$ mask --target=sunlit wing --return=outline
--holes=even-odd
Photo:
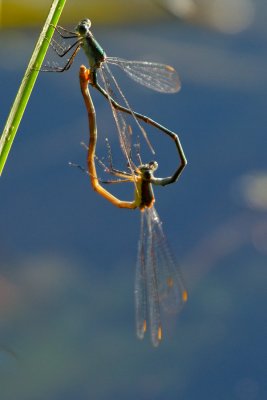
[[[153,223],[150,217],[149,208],[144,210],[145,217],[147,221],[147,237],[146,260],[146,279],[147,283],[148,303],[149,323],[151,339],[154,346],[158,346],[162,337],[162,328],[160,310],[160,300],[158,286],[157,267],[156,269],[157,262],[156,255],[154,247]]]
[[[162,338],[161,309],[172,314],[178,312],[187,300],[188,295],[181,274],[169,248],[166,238],[162,229],[162,224],[154,207],[150,207],[141,212],[141,230],[138,251],[138,255],[136,271],[135,292],[137,337],[143,338],[148,325],[150,329],[151,340],[154,346],[158,346]]]
[[[110,69],[107,63],[103,63],[100,72],[105,81],[105,88],[108,93],[109,97],[109,101],[113,111],[114,118],[116,122],[119,131],[120,125],[121,125],[122,130],[125,130],[125,122],[124,113],[118,110],[112,105],[111,98],[115,99],[117,101],[115,91],[119,94],[120,98],[123,103],[123,106],[127,108],[130,112],[130,114],[139,130],[140,130],[153,154],[154,152],[153,148],[148,138],[146,131],[142,125],[141,125],[130,106],[128,101],[122,91]],[[128,148],[132,138],[127,135],[126,137]],[[112,84],[114,85],[114,90],[112,89]]]
[[[168,65],[150,62],[142,61],[133,61],[125,60],[120,58],[112,57],[107,57],[106,62],[119,66],[130,78],[134,80],[140,84],[149,88],[156,91],[164,93],[174,93],[180,90],[181,85],[180,80],[174,68]]]
[[[117,128],[119,139],[120,146],[122,150],[122,152],[125,157],[133,175],[134,175],[133,170],[131,163],[131,146],[132,140],[131,136],[129,132],[128,125],[126,121],[122,112],[114,108],[111,101],[111,98],[116,99],[116,96],[113,90],[112,85],[110,81],[110,77],[115,79],[108,70],[104,67],[99,70],[100,76],[103,82],[104,87],[108,95],[109,102],[112,110],[113,115]]]
[[[155,262],[154,261],[157,279],[157,286],[160,304],[165,311],[171,313],[177,313],[186,301],[188,296],[179,267],[172,254],[162,228],[162,223],[154,207],[150,208],[147,212],[151,221],[152,229],[152,236],[153,250]]]
[[[151,230],[152,227],[150,218],[147,214],[147,210],[144,210],[141,214],[141,229],[138,250],[138,254],[136,270],[135,291],[136,322],[137,336],[142,339],[146,330],[148,324],[152,342],[154,346],[158,346],[162,336],[161,331],[160,310],[159,297],[157,287],[157,281],[153,245],[153,236]]]
[[[134,294],[135,298],[136,327],[137,337],[142,340],[147,329],[147,298],[146,275],[146,238],[144,232],[144,213],[141,213],[141,220],[140,237],[138,245],[138,249],[136,269]]]

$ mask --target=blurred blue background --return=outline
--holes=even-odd
[[[267,398],[266,370],[267,228],[266,108],[267,68],[267,5],[264,0],[246,1],[178,1],[130,2],[135,12],[128,11],[129,2],[112,2],[112,14],[102,1],[91,9],[90,2],[70,2],[66,6],[60,24],[72,28],[83,17],[91,18],[93,34],[111,56],[168,63],[176,68],[182,81],[182,91],[176,95],[162,95],[149,91],[120,75],[120,82],[133,108],[148,115],[179,133],[189,164],[177,184],[156,190],[156,204],[171,246],[181,265],[189,291],[189,300],[181,315],[168,322],[164,340],[158,349],[153,348],[148,337],[143,341],[136,340],[134,323],[133,285],[139,230],[139,211],[118,210],[93,192],[85,175],[68,166],[69,160],[85,165],[85,154],[79,143],[88,139],[87,122],[78,82],[79,65],[87,61],[81,52],[70,71],[63,74],[40,74],[0,183],[0,400],[147,399],[263,400]],[[50,3],[44,0],[40,19],[30,8],[32,1],[24,2],[16,9],[14,1],[3,1],[0,50],[1,122],[3,127]],[[92,92],[101,133],[114,129],[106,102],[96,93]],[[159,176],[173,168],[169,139],[161,136]],[[125,197],[132,199],[132,188],[126,187]],[[19,27],[19,20],[29,26]]]

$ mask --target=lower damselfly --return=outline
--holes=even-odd
[[[176,93],[180,88],[180,80],[174,68],[168,65],[145,61],[132,61],[126,60],[116,57],[108,57],[103,49],[92,34],[91,27],[91,21],[87,18],[79,22],[73,32],[59,26],[54,28],[63,40],[75,39],[74,43],[67,47],[63,46],[53,38],[50,46],[56,51],[58,56],[63,57],[70,54],[69,58],[64,66],[46,66],[42,68],[43,71],[54,72],[64,72],[70,68],[79,50],[82,48],[87,56],[90,73],[90,84],[100,92],[109,101],[117,128],[121,149],[130,166],[130,161],[131,143],[132,139],[124,115],[125,113],[131,115],[147,142],[153,154],[154,152],[153,147],[150,142],[144,128],[139,121],[149,124],[162,131],[175,140],[175,134],[167,128],[148,117],[132,110],[118,83],[110,69],[110,65],[114,65],[120,68],[132,79],[142,85],[162,93]],[[116,90],[123,104],[119,104],[114,93]],[[102,85],[99,82],[98,76],[100,78]]]
[[[146,164],[142,163],[140,152],[139,157],[140,165],[136,166],[130,158],[131,168],[134,172],[134,178],[131,173],[114,169],[111,154],[109,154],[109,166],[105,166],[102,162],[106,172],[120,179],[113,181],[101,181],[98,177],[95,162],[96,158],[97,130],[96,115],[88,85],[92,76],[85,66],[80,66],[80,85],[88,116],[89,130],[89,143],[87,157],[88,174],[94,190],[114,205],[120,208],[134,209],[138,208],[141,212],[141,230],[138,251],[135,286],[136,330],[138,338],[143,338],[149,326],[151,339],[154,346],[158,346],[163,336],[161,313],[164,310],[170,312],[178,312],[182,306],[187,301],[188,295],[181,274],[169,248],[162,228],[162,224],[154,206],[155,199],[153,191],[153,185],[164,186],[171,184],[177,181],[187,163],[180,141],[177,134],[175,140],[180,162],[178,167],[170,177],[158,178],[153,175],[158,166],[157,161],[152,161]],[[134,201],[124,201],[117,198],[101,184],[106,183],[122,183],[131,182],[135,184]]]

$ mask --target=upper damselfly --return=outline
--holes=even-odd
[[[130,114],[133,118],[144,136],[152,152],[154,153],[153,148],[148,138],[144,127],[140,124],[139,120],[151,125],[164,132],[175,140],[175,134],[165,127],[148,117],[132,110],[118,83],[110,69],[110,65],[114,65],[120,68],[131,78],[142,85],[162,93],[176,93],[180,88],[180,80],[174,68],[168,65],[144,61],[130,61],[115,57],[108,57],[103,49],[94,37],[91,31],[91,21],[87,18],[79,22],[74,31],[70,31],[59,26],[55,27],[56,32],[64,39],[76,39],[74,43],[67,47],[63,47],[54,39],[52,39],[51,45],[58,55],[61,57],[71,54],[65,65],[61,67],[57,66],[45,67],[41,70],[48,71],[62,72],[68,70],[71,66],[79,50],[82,48],[87,56],[90,72],[90,84],[98,90],[103,95],[107,98],[111,106],[113,114],[117,127],[121,149],[126,158],[129,165],[130,164],[131,136],[123,113]],[[113,86],[123,101],[123,106],[115,99]],[[98,76],[100,76],[101,82],[103,86],[99,84]]]

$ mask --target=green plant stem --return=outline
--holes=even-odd
[[[31,58],[23,78],[16,97],[11,109],[2,134],[0,140],[0,177],[3,170],[9,153],[23,115],[29,99],[40,69],[54,32],[54,26],[56,26],[65,4],[66,0],[53,0],[49,13],[42,31],[37,42]]]

